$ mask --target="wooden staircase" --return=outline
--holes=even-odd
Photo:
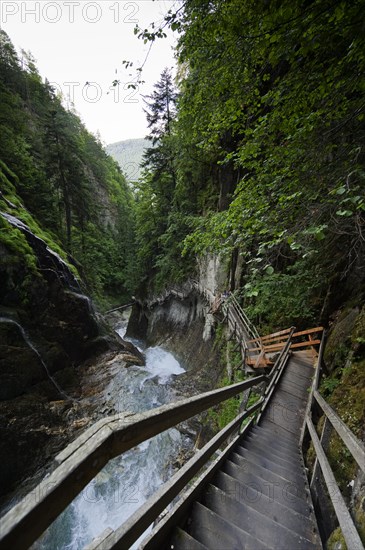
[[[200,498],[195,501],[186,520],[176,528],[171,541],[165,547],[180,550],[208,549],[215,550],[241,549],[264,550],[269,549],[292,550],[300,549],[311,550],[322,548],[315,518],[299,442],[311,380],[314,371],[310,355],[304,351],[293,353],[269,405],[260,418],[258,425],[252,427],[235,446]]]
[[[108,461],[167,429],[232,398],[240,396],[241,406],[238,415],[209,441],[121,525],[115,530],[108,528],[88,546],[86,550],[126,550],[152,525],[156,525],[139,546],[142,550],[192,550],[196,549],[227,550],[310,550],[323,548],[314,512],[316,512],[323,542],[327,540],[321,524],[323,513],[331,504],[349,550],[364,550],[359,534],[339,488],[326,455],[331,431],[335,431],[365,475],[365,448],[318,392],[324,344],[323,337],[317,357],[315,346],[319,343],[311,336],[322,331],[321,327],[296,333],[294,328],[260,338],[252,325],[233,301],[235,307],[226,307],[226,320],[241,349],[243,360],[248,358],[248,338],[258,358],[275,351],[275,364],[269,369],[255,362],[260,371],[246,380],[134,415],[120,414],[101,419],[83,433],[56,457],[53,472],[0,520],[0,550],[24,550],[30,547]],[[309,445],[310,440],[316,457],[309,488],[302,453]],[[246,397],[251,388],[261,397],[249,406]],[[319,418],[324,415],[322,434],[318,438]],[[293,343],[293,338],[300,338],[301,342]]]

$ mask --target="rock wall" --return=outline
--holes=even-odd
[[[107,353],[124,352],[123,357],[131,357],[134,352],[138,353],[131,344],[122,341],[95,311],[89,298],[82,294],[79,282],[68,265],[38,236],[33,234],[30,229],[16,218],[7,216],[3,229],[7,240],[0,243],[0,461],[0,503],[7,501],[9,493],[29,476],[33,476],[49,462],[52,456],[66,446],[79,426],[79,406],[82,389],[80,369],[85,360]],[[142,357],[133,358],[133,364],[140,364]]]
[[[184,395],[190,395],[211,389],[217,386],[225,368],[220,359],[221,351],[217,345],[215,339],[216,332],[219,321],[211,312],[211,307],[214,301],[214,297],[227,288],[227,267],[220,257],[215,255],[206,255],[198,260],[198,279],[188,281],[179,287],[175,286],[165,290],[160,296],[151,296],[133,306],[126,335],[145,340],[148,346],[161,345],[175,355],[187,372],[176,380],[177,387]]]
[[[218,385],[225,367],[221,361],[221,350],[216,341],[216,332],[218,328],[219,320],[211,312],[211,305],[195,289],[187,297],[181,298],[172,295],[168,297],[161,303],[156,303],[152,308],[137,302],[133,307],[126,335],[144,340],[148,346],[162,346],[173,354],[187,372],[177,378],[175,382],[178,392],[184,395],[191,395],[210,390]]]
[[[198,258],[198,281],[201,286],[215,295],[220,291],[226,290],[228,283],[228,268],[226,264],[219,255],[208,254]]]
[[[14,217],[3,214],[10,225],[8,229],[10,240],[14,234],[18,243],[22,243],[20,232],[24,235],[28,247],[24,256],[10,246],[0,243],[1,262],[0,267],[0,334],[1,338],[0,351],[0,400],[12,399],[30,390],[35,384],[48,381],[49,376],[78,364],[90,356],[118,347],[117,339],[95,311],[89,298],[82,294],[79,282],[67,264],[21,221]],[[50,383],[49,389],[51,398],[59,398],[54,388]]]

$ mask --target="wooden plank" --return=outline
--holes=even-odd
[[[280,337],[280,336],[289,334],[291,330],[291,328],[287,329],[274,333],[258,338],[253,339],[248,341],[248,343],[254,343],[258,341],[264,341],[269,339],[275,339],[275,337]]]
[[[323,398],[319,393],[317,389],[314,393],[314,397],[317,402],[334,428],[357,463],[362,471],[365,473],[365,445],[358,439],[356,437],[348,427],[341,419],[332,408]]]
[[[67,457],[41,484],[3,517],[0,535],[0,548],[6,550],[10,548],[28,548],[47,528],[87,484],[104,466],[111,459],[159,433],[249,388],[267,380],[266,376],[261,375],[246,381],[186,399],[126,418],[123,414],[110,417],[97,423],[97,429],[89,439],[85,440],[85,433],[72,444],[71,449],[59,454],[58,458]],[[93,426],[87,433],[91,433]]]
[[[321,445],[325,453],[327,453],[333,428],[327,417],[326,417],[322,428],[320,440]],[[312,489],[314,484],[316,483],[320,472],[320,468],[318,458],[316,458],[313,469],[312,476],[310,482],[310,488]]]
[[[291,349],[296,349],[304,347],[310,347],[314,345],[320,345],[321,341],[322,340],[313,340],[310,342],[308,341],[296,343],[291,344]],[[273,344],[268,346],[264,346],[264,351],[267,352],[279,351],[284,348],[284,343],[280,343],[278,344]],[[250,352],[256,352],[261,351],[261,348],[248,348],[249,353]]]
[[[324,350],[326,337],[326,331],[324,331],[319,349],[318,356],[318,360],[316,364],[314,361],[313,365],[315,369],[315,374],[313,378],[311,386],[305,414],[305,418],[308,418],[312,409],[314,391],[317,390],[321,373]],[[302,448],[306,432],[306,422],[304,422],[301,430],[300,441],[300,445]],[[302,351],[297,353],[303,353]]]
[[[329,463],[320,443],[319,439],[314,426],[310,418],[306,418],[306,422],[321,469],[337,518],[339,522],[341,530],[346,542],[348,548],[352,550],[363,550],[363,546],[361,540],[337,483]]]
[[[109,527],[103,531],[103,533],[96,538],[89,544],[85,547],[84,546],[83,550],[96,550],[100,543],[105,541],[113,532],[112,528]]]
[[[310,347],[314,345],[319,345],[321,344],[321,340],[317,339],[319,340],[314,340],[310,342],[306,341],[307,342],[302,342],[291,344],[290,349],[297,349],[305,347]]]
[[[141,543],[140,550],[159,550],[163,547],[175,526],[181,523],[186,516],[190,507],[200,496],[206,485],[210,481],[239,441],[241,441],[252,426],[253,420],[252,418],[245,427],[244,432],[233,439],[233,440],[224,450],[198,478],[193,484],[182,496],[182,497],[167,515],[162,519],[148,536]]]
[[[263,358],[260,363],[261,366],[270,366],[274,364],[271,360],[267,358]],[[247,359],[244,364],[255,367],[257,360],[255,359]]]
[[[198,472],[211,456],[245,419],[253,414],[261,405],[264,399],[262,399],[245,412],[240,414],[215,436],[198,452],[167,482],[161,487],[117,529],[95,548],[99,550],[106,550],[130,548],[139,537],[158,516],[171,502],[187,484]]]
[[[298,332],[293,334],[293,338],[298,336],[307,335],[319,332],[322,332],[324,329],[324,327],[320,326],[321,327],[317,327]]]
[[[252,343],[259,342],[265,343],[281,339],[291,331],[290,328],[272,334],[261,337],[258,339],[249,340],[248,343]],[[316,327],[298,332],[292,335],[292,338],[298,337],[303,335],[307,335],[315,333],[321,332],[325,329],[322,327]]]

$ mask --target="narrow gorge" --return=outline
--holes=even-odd
[[[249,0],[179,0],[173,3],[142,1],[117,3],[106,1],[72,6],[72,24],[66,24],[66,2],[35,3],[33,12],[22,2],[2,2],[0,13],[0,549],[33,550],[179,549],[362,550],[365,543],[365,102],[365,1],[306,0],[256,3]],[[277,500],[267,488],[280,490]]]

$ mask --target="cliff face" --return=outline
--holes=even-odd
[[[0,219],[1,236],[0,245],[0,460],[0,503],[8,499],[6,495],[28,476],[34,476],[38,469],[43,468],[54,454],[66,446],[77,430],[85,424],[79,399],[82,395],[81,364],[87,359],[112,351],[129,354],[138,353],[131,345],[119,339],[95,311],[89,298],[81,293],[81,282],[76,273],[47,243],[26,224],[15,217],[2,212]],[[134,362],[141,361],[139,356]]]
[[[225,267],[217,256],[205,256],[198,262],[198,280],[188,281],[182,285],[168,289],[161,296],[151,296],[146,301],[134,304],[129,323],[127,334],[133,337],[140,338],[146,341],[148,346],[161,345],[175,355],[187,372],[179,377],[176,381],[177,388],[183,393],[189,395],[209,390],[217,386],[224,370],[224,366],[220,359],[221,351],[215,343],[216,332],[220,322],[212,313],[211,308],[215,293],[224,290],[224,282],[226,278]]]
[[[13,241],[27,246],[30,259],[3,243],[1,245],[2,261],[0,267],[0,322],[1,342],[0,353],[1,361],[0,378],[1,386],[0,399],[10,399],[22,394],[35,384],[44,381],[49,382],[49,375],[55,375],[58,371],[69,368],[93,354],[107,350],[111,346],[117,346],[116,339],[109,335],[106,328],[97,317],[89,299],[81,293],[80,284],[68,265],[38,236],[33,233],[28,226],[13,216],[9,216],[3,213],[4,229]],[[50,396],[57,397],[57,388],[49,383]]]

